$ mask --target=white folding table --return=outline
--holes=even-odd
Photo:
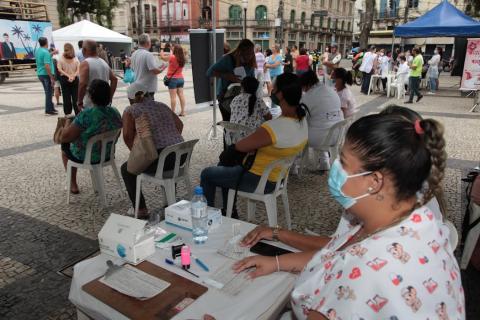
[[[219,319],[251,320],[256,319],[278,319],[281,311],[289,300],[289,296],[294,284],[295,276],[285,272],[279,272],[250,281],[246,288],[236,296],[230,296],[216,289],[203,284],[208,287],[208,291],[183,311],[175,316],[174,320],[201,319],[204,314],[209,314]],[[235,222],[240,224],[241,233],[246,233],[256,226],[243,221],[223,217],[222,225],[209,233],[209,238],[206,244],[198,245],[194,244],[190,232],[161,222],[161,227],[181,236],[186,244],[191,246],[192,254],[202,260],[209,267],[210,272],[203,271],[197,264],[193,263],[190,270],[199,275],[199,279],[174,266],[169,265],[165,263],[165,258],[171,257],[171,250],[157,248],[155,254],[146,260],[195,282],[202,284],[202,279],[207,278],[228,259],[217,252],[232,235],[232,226]],[[69,299],[77,308],[83,314],[93,319],[114,319],[118,320],[129,319],[122,314],[82,290],[83,285],[103,275],[107,269],[106,261],[111,260],[118,265],[122,261],[100,253],[99,256],[78,263],[74,268],[74,274],[71,285]],[[282,244],[273,242],[271,243],[287,249],[294,250]]]

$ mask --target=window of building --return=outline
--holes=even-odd
[[[290,23],[295,23],[295,10],[291,10],[290,15]]]
[[[156,28],[157,28],[158,25],[157,20],[157,8],[156,6],[152,6],[152,17],[153,27]],[[153,31],[156,32],[156,29]]]
[[[327,28],[332,28],[331,18],[329,17],[327,21]]]
[[[328,9],[334,9],[333,6],[333,0],[329,0],[329,4]]]
[[[296,40],[296,33],[289,33],[288,35],[288,39],[291,40]]]
[[[270,37],[270,33],[268,32],[253,32],[253,38],[258,39],[268,39]]]
[[[341,24],[341,30],[345,30],[344,28],[345,24],[345,21],[342,21]]]
[[[324,18],[322,15],[320,18],[320,24],[319,22],[320,27],[324,28],[323,27],[324,22]]]
[[[242,9],[240,6],[236,5],[231,5],[229,8],[229,19],[232,20],[242,20]]]
[[[346,13],[346,2],[345,1],[343,2],[342,13]]]
[[[255,17],[256,21],[263,21],[267,20],[267,7],[263,5],[260,5],[256,7],[255,12]]]
[[[419,0],[408,0],[408,4],[409,8],[418,8],[419,2]]]
[[[312,13],[311,18],[310,25],[313,26],[315,26],[315,15],[313,14]]]
[[[307,13],[303,12],[301,14],[301,24],[305,24],[306,14]]]
[[[145,26],[150,27],[151,25],[151,21],[150,6],[149,4],[145,4],[144,7]]]
[[[136,9],[137,8],[133,7],[130,9],[131,13],[130,15],[131,19],[131,24],[133,29],[136,29],[137,28],[136,17]]]
[[[346,31],[352,31],[351,28],[351,22],[348,22],[348,30]]]
[[[320,5],[323,9],[325,6],[325,0],[321,0],[320,3]]]

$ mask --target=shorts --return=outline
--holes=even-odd
[[[55,80],[54,87],[55,88],[60,88],[61,87],[60,82],[61,81]]]
[[[183,88],[184,86],[184,79],[182,78],[172,78],[169,80],[168,89],[172,89]]]

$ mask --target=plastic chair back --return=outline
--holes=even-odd
[[[100,144],[101,150],[100,161],[98,164],[102,165],[106,162],[113,160],[115,155],[115,145],[121,130],[122,129],[116,129],[110,131],[99,134],[92,137],[88,140],[86,147],[86,152],[84,160],[84,164],[91,164],[91,159],[92,151],[96,144]],[[107,155],[107,146],[110,145],[110,151]]]
[[[222,126],[225,130],[225,141],[227,145],[230,145],[236,143],[241,138],[241,134],[244,133],[248,135],[254,131],[255,130],[251,128],[241,124],[232,123],[228,121],[221,121],[217,123],[217,125]]]
[[[338,148],[341,144],[343,141],[345,136],[346,130],[351,120],[347,119],[335,123],[331,128],[330,126],[330,128],[325,141],[325,145],[330,147],[330,148],[334,147]]]
[[[191,158],[195,144],[200,140],[194,139],[169,146],[163,149],[159,155],[158,164],[157,170],[154,176],[159,179],[175,179],[179,177],[184,175],[186,171],[189,167]],[[175,154],[175,164],[173,170],[171,170],[164,172],[165,163],[166,157],[172,153]],[[182,164],[182,159],[184,159]]]
[[[265,188],[268,178],[270,174],[274,169],[279,167],[280,169],[274,192],[275,193],[281,189],[287,188],[288,179],[289,171],[296,157],[296,154],[295,156],[284,158],[274,161],[267,166],[264,171],[254,193],[259,194],[265,194]]]

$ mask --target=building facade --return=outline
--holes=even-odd
[[[376,0],[373,16],[373,24],[369,39],[369,44],[387,48],[392,46],[393,32],[394,27],[415,19],[426,13],[441,2],[443,0],[431,0],[427,1],[417,0]],[[424,51],[428,53],[433,51],[436,46],[441,46],[445,48],[447,55],[452,50],[454,38],[444,37],[436,38],[419,38],[395,39],[395,46],[403,46],[407,49],[417,46],[422,47]],[[366,0],[362,0],[356,5],[354,38],[357,39],[367,14],[364,9]],[[467,1],[461,0],[450,0],[450,2],[460,10],[464,12]]]
[[[245,11],[241,0],[233,0],[229,2],[219,2],[220,10],[219,27],[226,29],[226,41],[233,47],[244,37],[251,39],[257,44],[261,45],[263,49],[270,48],[277,44],[284,46],[291,46],[295,45],[300,48],[315,49],[323,50],[327,45],[338,44],[340,52],[344,53],[351,47],[353,28],[354,1],[348,0],[274,0],[250,0],[246,3],[246,35],[243,34]]]

